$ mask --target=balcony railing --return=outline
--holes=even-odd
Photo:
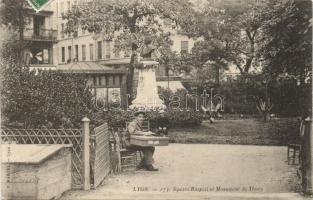
[[[53,42],[57,40],[57,30],[49,29],[40,29],[36,30],[32,29],[26,29],[24,32],[24,39],[27,40],[45,41],[51,41]]]

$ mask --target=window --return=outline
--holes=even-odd
[[[106,56],[105,54],[106,59],[110,59],[111,55],[111,42],[110,41],[106,41],[106,48],[105,52]]]
[[[108,89],[106,88],[97,88],[95,89],[96,93],[96,106],[99,108],[105,109],[106,111],[107,107],[107,103],[108,93]]]
[[[188,41],[181,41],[181,53],[188,53]]]
[[[108,88],[108,95],[107,95],[109,107],[117,108],[118,107],[121,105],[121,95],[120,88]]]
[[[62,47],[62,53],[61,58],[62,58],[61,62],[64,63],[65,61],[65,47]]]
[[[98,59],[102,59],[102,41],[100,41],[96,44],[98,44]]]
[[[82,35],[85,35],[86,34],[86,30],[84,29],[82,29]]]
[[[64,38],[64,23],[62,23],[61,26],[61,37]]]
[[[63,15],[64,13],[64,3],[65,2],[61,1],[60,8],[60,14]]]
[[[94,52],[93,48],[93,44],[90,44],[89,46],[90,60],[92,61],[94,59],[93,50]]]
[[[71,7],[71,2],[69,1],[67,1],[67,10],[69,11]]]
[[[82,60],[85,61],[86,59],[86,45],[82,45]]]
[[[43,53],[42,51],[43,55],[43,59],[42,59],[44,64],[48,64],[49,62],[49,50],[47,49],[43,49]]]
[[[101,80],[101,76],[100,76],[96,78],[98,79],[98,85],[102,85]]]
[[[119,46],[119,41],[115,41],[114,44],[114,56],[115,58],[119,58],[120,56],[120,52],[117,50]]]
[[[101,76],[100,78],[102,79],[100,81],[102,86],[106,86],[106,76]]]
[[[78,62],[78,45],[75,45],[75,58]]]
[[[41,16],[35,16],[37,15],[33,16],[33,25],[34,35],[38,36],[42,35],[42,29],[44,28],[45,24],[45,17]]]
[[[70,62],[72,58],[72,51],[71,46],[68,46],[68,62]]]

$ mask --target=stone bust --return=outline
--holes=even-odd
[[[152,53],[157,49],[152,43],[151,39],[146,39],[143,47],[141,48],[140,55],[143,58],[152,58]]]

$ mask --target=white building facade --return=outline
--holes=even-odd
[[[66,21],[62,19],[62,14],[68,11],[75,4],[79,2],[79,0],[54,0],[50,5],[53,10],[52,22],[53,26],[57,31],[57,43],[53,47],[53,52],[54,56],[53,63],[56,66],[72,62],[89,61],[99,61],[103,64],[125,64],[129,63],[130,55],[122,52],[118,52],[114,51],[114,46],[117,41],[108,41],[99,39],[95,39],[93,34],[83,30],[78,30],[78,34],[76,36],[65,34],[64,31],[66,25]],[[173,40],[172,50],[179,52],[189,52],[193,46],[194,41],[186,36],[179,35],[174,33],[172,33],[171,39]]]

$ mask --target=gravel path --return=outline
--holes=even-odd
[[[155,165],[159,168],[158,172],[137,171],[133,173],[125,173],[109,177],[97,190],[89,191],[72,191],[66,194],[62,199],[101,199],[108,195],[120,195],[125,193],[124,197],[130,197],[136,195],[160,194],[161,193],[170,195],[175,193],[179,196],[191,195],[190,200],[192,195],[228,194],[243,193],[247,195],[251,194],[260,195],[270,193],[289,193],[299,191],[299,181],[296,175],[296,168],[286,164],[286,147],[264,146],[221,145],[201,144],[171,144],[166,147],[157,147],[155,155]]]

